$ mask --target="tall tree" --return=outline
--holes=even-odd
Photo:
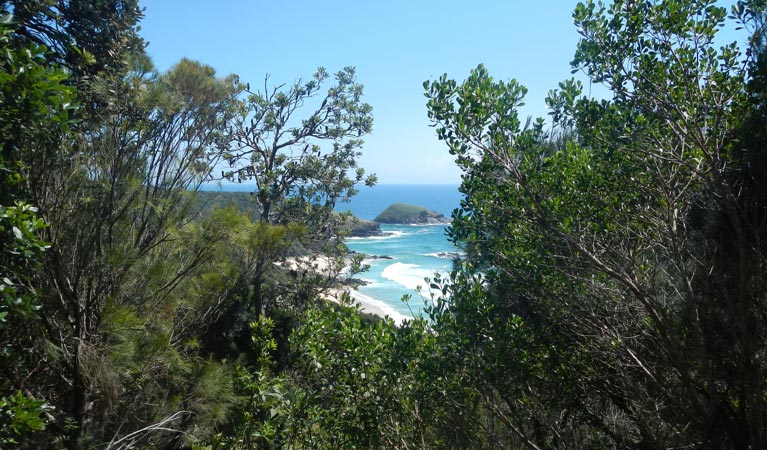
[[[338,201],[346,200],[355,193],[355,185],[363,181],[371,185],[376,179],[372,176],[364,177],[364,169],[357,167],[358,150],[364,142],[359,138],[372,130],[371,106],[362,102],[363,86],[357,83],[354,68],[347,67],[335,74],[335,84],[322,93],[323,84],[330,75],[321,67],[308,82],[298,81],[286,89],[284,85],[268,87],[269,76],[265,79],[263,91],[250,92],[243,105],[243,113],[234,133],[235,147],[226,157],[232,169],[225,174],[227,178],[240,182],[253,181],[256,186],[255,196],[260,220],[270,223],[285,223],[293,219],[306,220],[304,208],[321,208],[324,213]],[[330,143],[332,149],[321,149],[322,142]]]
[[[268,75],[262,91],[249,92],[242,106],[242,114],[234,129],[233,136],[234,146],[225,157],[231,168],[222,175],[237,182],[253,181],[257,187],[254,196],[259,220],[265,223],[279,225],[298,223],[306,226],[311,239],[325,240],[339,233],[333,210],[338,201],[347,201],[356,191],[355,186],[362,182],[371,185],[375,183],[375,176],[365,176],[364,171],[357,163],[363,142],[360,138],[372,130],[371,106],[362,102],[363,86],[357,82],[354,68],[347,67],[335,74],[335,83],[324,92],[323,85],[329,78],[329,74],[321,67],[308,82],[300,80],[289,86],[281,85],[270,88]],[[265,307],[263,280],[266,269],[274,262],[265,260],[258,263],[253,280],[253,293],[257,311],[262,315]],[[330,148],[321,148],[322,143],[328,143]]]
[[[235,77],[217,78],[212,68],[184,59],[165,74],[145,77],[140,69],[111,87],[122,94],[121,103],[101,110],[99,121],[82,123],[71,139],[48,153],[33,150],[21,156],[30,193],[49,225],[42,237],[52,244],[44,264],[35,274],[34,282],[40,288],[43,311],[39,337],[60,356],[49,360],[37,352],[34,393],[56,406],[50,430],[59,435],[66,447],[78,449],[109,442],[127,444],[141,439],[180,440],[192,414],[200,414],[200,386],[227,386],[207,379],[217,370],[199,361],[195,341],[227,293],[220,278],[236,278],[226,266],[211,268],[216,246],[226,236],[224,222],[190,223],[188,217],[189,190],[198,187],[226,145],[223,138],[239,88]],[[156,432],[176,428],[177,433]]]
[[[43,47],[30,43],[13,42],[14,28],[8,16],[0,17],[0,140],[0,275],[0,394],[0,447],[36,446],[34,432],[44,430],[47,420],[45,415],[50,409],[43,398],[35,395],[27,382],[35,366],[30,363],[29,331],[39,320],[40,299],[32,275],[42,259],[42,253],[49,245],[38,237],[45,225],[36,212],[36,208],[27,203],[21,155],[33,148],[43,151],[48,145],[55,144],[67,131],[70,124],[70,112],[74,109],[73,90],[61,83],[67,78],[65,72],[56,67],[47,67]]]
[[[746,86],[758,78],[752,52],[741,52],[735,43],[716,47],[717,30],[729,23],[751,28],[763,19],[764,1],[738,1],[727,22],[727,11],[711,1],[617,1],[608,6],[590,2],[578,5],[573,17],[582,35],[573,64],[596,83],[604,83],[614,96],[601,102],[583,96],[576,81],[565,82],[547,99],[560,130],[558,137],[544,134],[541,122],[523,128],[516,111],[526,91],[515,82],[495,82],[481,66],[461,85],[445,77],[427,85],[430,116],[463,170],[465,199],[450,231],[455,240],[467,246],[469,261],[453,286],[450,307],[440,312],[436,327],[442,337],[458,326],[456,345],[475,356],[475,390],[512,442],[532,448],[662,448],[690,446],[705,448],[762,448],[766,442],[764,365],[760,356],[765,350],[764,270],[762,190],[754,182],[760,146],[746,140],[760,133],[744,127],[744,110],[757,111]]]
[[[48,49],[44,59],[66,68],[70,75],[69,82],[77,88],[79,97],[85,108],[80,113],[90,115],[96,105],[105,105],[107,92],[98,90],[96,86],[103,79],[120,78],[127,68],[128,56],[143,52],[144,42],[137,34],[137,23],[143,16],[137,0],[76,1],[68,0],[2,0],[0,4],[0,12],[13,15],[13,20],[18,26],[15,32],[16,38],[41,45]]]

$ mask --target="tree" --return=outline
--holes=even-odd
[[[451,237],[467,247],[468,262],[456,276],[448,306],[436,314],[439,335],[475,336],[468,349],[479,368],[474,388],[513,442],[532,448],[664,448],[687,445],[708,448],[762,448],[766,442],[764,366],[759,356],[765,349],[763,246],[764,191],[754,183],[760,159],[754,128],[744,128],[744,111],[758,111],[748,88],[757,80],[756,51],[742,53],[735,43],[716,48],[715,35],[726,22],[727,12],[710,1],[615,2],[608,7],[590,2],[578,6],[573,16],[582,36],[573,65],[612,91],[613,99],[598,101],[582,96],[578,82],[563,82],[547,101],[559,130],[544,134],[542,121],[523,127],[516,111],[526,91],[515,82],[495,82],[481,66],[461,85],[445,78],[426,84],[430,115],[465,175],[461,189],[467,196],[451,227]],[[764,2],[738,2],[731,11],[732,22],[752,29],[763,21]],[[753,37],[763,39],[758,27]]]
[[[236,126],[234,134],[235,148],[225,157],[233,169],[225,174],[227,178],[240,182],[254,180],[257,190],[255,195],[260,220],[271,223],[284,223],[295,218],[305,219],[302,208],[332,209],[336,202],[346,200],[355,193],[354,186],[362,180],[371,185],[376,180],[371,175],[364,179],[364,170],[357,167],[358,149],[364,144],[360,137],[370,132],[372,127],[371,106],[361,102],[363,87],[356,82],[355,69],[347,67],[335,75],[336,84],[328,89],[321,102],[317,97],[329,75],[322,67],[305,84],[300,80],[284,91],[284,85],[268,88],[269,76],[265,80],[263,92],[249,92],[241,119]],[[306,103],[314,110],[304,119],[295,116]],[[319,144],[325,141],[332,143],[332,150],[323,152]],[[355,171],[350,177],[348,170]]]
[[[233,416],[239,419],[234,431],[220,442],[220,448],[250,449],[257,448],[334,449],[405,449],[431,442],[430,427],[421,415],[420,404],[417,394],[420,361],[428,355],[433,339],[428,333],[425,320],[415,320],[402,327],[396,327],[391,319],[366,321],[358,307],[349,307],[350,300],[347,296],[342,306],[327,304],[306,310],[299,324],[290,336],[291,347],[290,364],[284,372],[274,375],[270,370],[275,363],[271,356],[277,347],[272,335],[273,322],[267,317],[254,324],[254,345],[262,351],[259,371],[243,373],[240,381],[249,399],[243,406],[243,411]]]
[[[268,87],[269,76],[265,78],[263,91],[248,91],[248,96],[242,105],[242,113],[233,130],[233,147],[224,157],[231,168],[222,175],[237,182],[254,181],[256,186],[254,197],[259,220],[272,225],[301,224],[306,225],[310,239],[325,240],[339,233],[333,211],[337,201],[347,201],[356,192],[355,185],[363,181],[368,185],[375,184],[375,176],[364,176],[364,169],[356,166],[363,135],[369,133],[372,127],[371,106],[362,102],[363,87],[356,82],[355,69],[348,67],[335,74],[335,83],[323,95],[322,88],[330,75],[321,67],[308,82],[300,80],[287,88],[283,85]],[[266,270],[274,261],[263,260],[258,263],[252,283],[257,313],[263,314],[265,306],[263,279]],[[323,141],[330,143],[332,148],[323,150],[320,145]],[[298,117],[308,108],[310,112],[302,117]]]
[[[37,214],[37,209],[28,203],[22,173],[25,168],[19,156],[37,145],[54,142],[70,128],[70,112],[75,108],[72,89],[62,84],[67,75],[58,67],[46,67],[43,47],[28,43],[15,43],[12,38],[14,29],[7,15],[0,19],[0,131],[0,271],[0,388],[0,446],[7,448],[19,445],[33,445],[36,440],[34,433],[45,429],[50,408],[42,398],[32,393],[26,381],[35,366],[29,364],[27,341],[30,326],[39,322],[40,299],[31,275],[39,266],[48,243],[40,239],[40,232],[46,225]]]
[[[60,65],[71,75],[67,80],[77,88],[79,98],[83,104],[80,113],[90,115],[95,107],[106,105],[105,91],[100,91],[97,85],[104,79],[119,79],[127,68],[128,56],[143,52],[144,43],[137,33],[137,24],[143,15],[136,0],[113,0],[97,2],[88,2],[65,0],[2,0],[0,4],[0,13],[12,14],[17,27],[15,31],[16,38],[45,47],[47,51],[44,57],[49,63]]]
[[[0,181],[3,289],[2,363],[2,413],[16,435],[48,426],[44,432],[22,436],[29,445],[80,448],[101,445],[116,449],[148,441],[160,445],[191,438],[191,427],[202,437],[221,417],[231,399],[223,365],[202,359],[196,341],[229,298],[229,285],[237,280],[237,269],[224,261],[218,246],[227,239],[231,222],[220,215],[203,222],[189,221],[189,195],[209,173],[220,153],[239,87],[235,77],[217,78],[212,68],[185,59],[165,75],[155,75],[134,27],[140,15],[136,2],[2,2],[2,12],[14,12],[12,27],[2,20],[3,73],[0,77],[2,147]],[[76,91],[84,107],[74,109]],[[9,437],[4,420],[1,439]],[[29,203],[38,207],[40,220]]]
[[[216,78],[212,68],[184,59],[166,73],[159,76],[142,76],[143,70],[133,71],[132,77],[110,85],[123,99],[99,110],[99,121],[81,123],[77,131],[57,145],[33,151],[29,148],[20,155],[28,196],[35,201],[48,226],[41,235],[51,246],[41,267],[33,273],[32,282],[41,294],[42,311],[40,325],[31,329],[29,364],[35,371],[30,392],[54,405],[49,437],[57,436],[67,448],[85,448],[110,442],[114,445],[148,439],[153,442],[181,440],[185,430],[194,426],[200,434],[220,417],[227,388],[216,363],[202,361],[195,342],[228,298],[227,284],[237,279],[236,270],[215,257],[218,247],[227,237],[226,221],[215,217],[203,223],[189,221],[190,192],[208,175],[225,145],[224,134],[239,87],[234,77]],[[45,349],[55,349],[58,358],[46,358]]]

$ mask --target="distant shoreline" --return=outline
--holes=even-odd
[[[351,211],[353,215],[361,219],[372,220],[388,206],[394,203],[405,203],[420,205],[449,217],[454,209],[459,207],[462,196],[459,191],[459,184],[448,183],[444,184],[379,184],[372,187],[358,186],[359,192],[347,203],[338,203],[334,209],[339,212]],[[200,191],[212,193],[250,193],[255,191],[255,186],[251,184],[209,182],[200,187]]]
[[[252,192],[256,190],[255,184],[243,183],[219,182],[214,181],[212,182],[205,182],[200,187],[201,191],[239,192]],[[361,187],[358,189],[374,189],[378,187],[397,186],[397,187],[412,186],[422,187],[427,186],[450,187],[459,187],[461,183],[379,183],[372,187]]]

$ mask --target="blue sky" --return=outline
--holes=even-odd
[[[192,0],[141,0],[145,12],[141,34],[149,43],[147,50],[159,70],[166,70],[184,56],[213,66],[221,76],[234,72],[251,85],[262,85],[265,74],[271,74],[271,84],[290,83],[300,78],[307,78],[321,65],[332,73],[345,66],[356,66],[358,79],[365,87],[365,100],[374,107],[374,131],[365,138],[361,163],[366,170],[377,174],[380,183],[460,183],[460,176],[444,144],[439,142],[427,118],[422,83],[444,74],[462,81],[472,68],[483,62],[495,79],[515,78],[530,89],[522,114],[545,117],[544,97],[559,81],[571,77],[569,65],[578,37],[570,15],[578,1],[561,0],[523,1],[519,0],[429,1],[407,0],[376,1],[220,0],[216,2]]]

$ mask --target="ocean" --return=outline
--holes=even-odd
[[[447,273],[453,268],[450,253],[458,250],[446,239],[446,225],[382,225],[385,236],[366,238],[349,238],[346,245],[355,252],[387,258],[365,260],[370,269],[356,276],[367,284],[352,292],[352,296],[360,302],[372,304],[399,323],[402,319],[415,316],[422,311],[425,302],[430,301],[428,284],[423,278],[432,278],[436,272]],[[405,203],[422,206],[450,217],[453,210],[459,206],[461,198],[457,185],[378,185],[371,188],[365,187],[348,203],[337,205],[337,211],[349,211],[361,219],[372,220],[392,203]],[[224,184],[219,186],[205,186],[205,190],[242,191],[251,191],[253,186],[234,184]],[[412,298],[406,303],[401,300],[406,294]],[[415,290],[419,286],[423,287],[420,294]]]
[[[446,238],[446,225],[381,225],[385,236],[365,238],[349,238],[346,245],[352,250],[379,258],[366,260],[370,270],[356,276],[368,283],[351,293],[355,299],[373,304],[398,322],[404,318],[413,317],[421,312],[426,302],[430,301],[429,288],[424,278],[433,278],[435,272],[446,273],[452,269],[451,253],[458,251]],[[371,220],[392,203],[407,203],[425,207],[449,217],[454,209],[459,206],[461,196],[456,185],[379,185],[372,188],[365,188],[347,204],[340,205],[337,209],[350,211],[359,218]],[[412,296],[406,303],[401,300],[406,295]],[[422,289],[419,294],[416,290],[419,285]]]
[[[372,220],[381,212],[390,205],[394,203],[406,203],[425,207],[449,217],[454,209],[459,207],[461,196],[458,190],[459,185],[437,184],[409,185],[401,184],[375,185],[373,188],[361,187],[358,194],[352,198],[351,202],[338,205],[336,209],[340,211],[349,210],[358,218]]]

